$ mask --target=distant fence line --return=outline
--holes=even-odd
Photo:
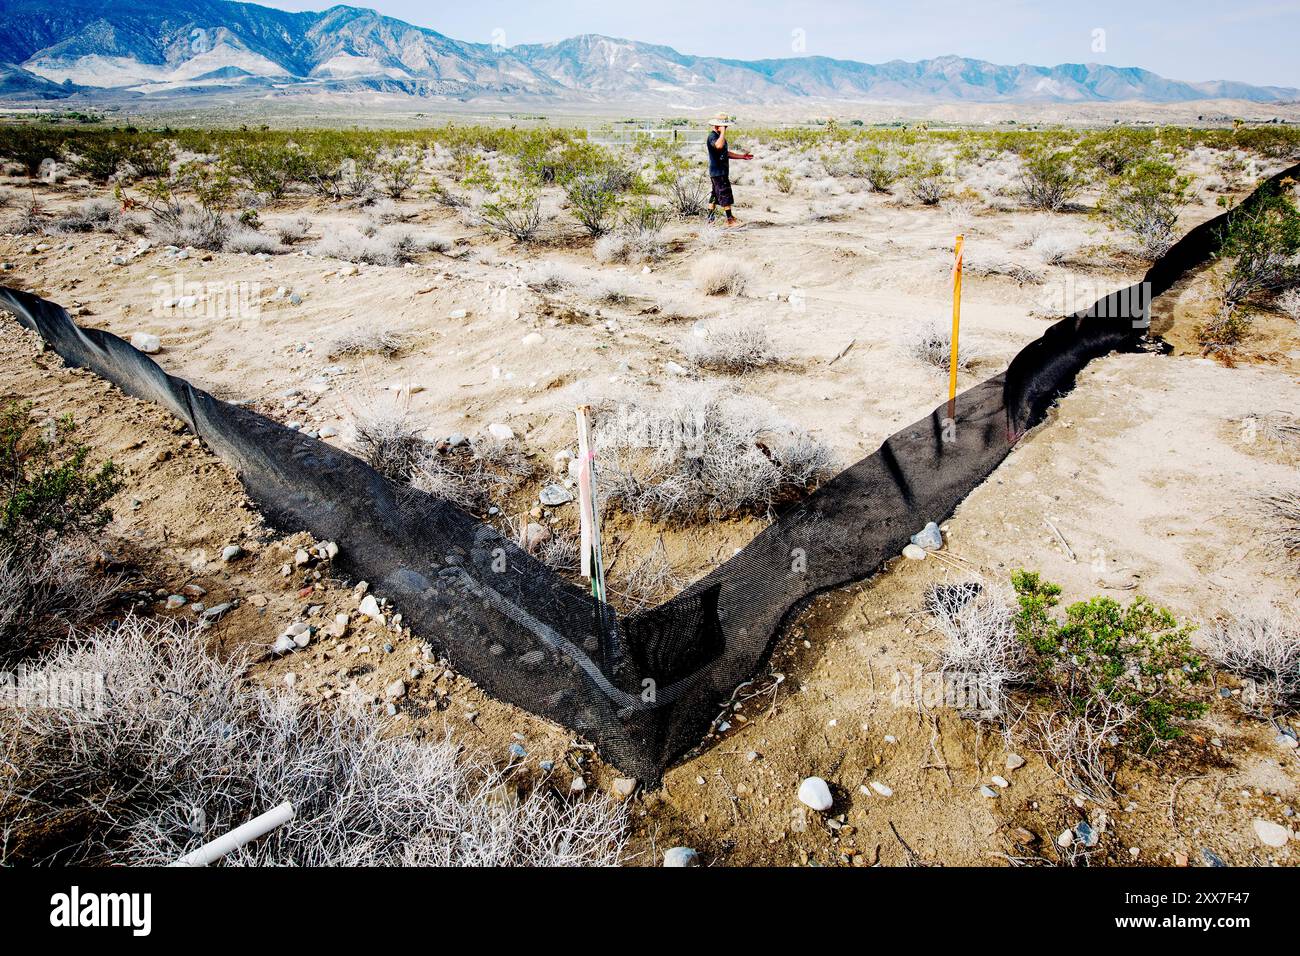
[[[628,145],[644,139],[655,140],[669,140],[676,143],[697,145],[703,144],[707,136],[707,130],[676,127],[669,128],[599,129],[587,128],[587,141],[601,145]]]

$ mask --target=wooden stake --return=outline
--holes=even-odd
[[[959,335],[963,261],[964,236],[956,236],[954,275],[953,321],[951,343],[949,406],[949,418],[955,418],[955,402],[957,391]]]

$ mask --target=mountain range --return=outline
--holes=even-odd
[[[0,101],[116,98],[155,99],[206,94],[276,96],[300,93],[368,92],[469,101],[491,99],[527,102],[643,103],[694,110],[720,104],[771,104],[812,101],[923,103],[952,102],[1080,103],[1130,101],[1169,103],[1209,99],[1232,99],[1266,103],[1300,99],[1300,90],[1227,81],[1191,82],[1171,80],[1142,69],[1090,64],[1004,66],[955,56],[874,64],[820,57],[744,60],[685,55],[665,46],[587,34],[557,42],[506,47],[465,42],[364,9],[338,5],[320,12],[292,12],[226,0],[0,0]]]

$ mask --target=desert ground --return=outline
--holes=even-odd
[[[1296,488],[1300,328],[1279,302],[1255,302],[1249,336],[1229,348],[1208,348],[1199,330],[1213,318],[1222,265],[1194,273],[1156,303],[1153,329],[1167,348],[1101,358],[954,515],[940,516],[946,546],[920,561],[896,558],[871,580],[819,597],[777,641],[765,670],[720,709],[739,714],[669,771],[660,787],[630,786],[581,739],[479,692],[439,654],[439,636],[386,626],[358,612],[362,592],[309,553],[320,542],[266,524],[230,469],[162,412],[63,362],[10,320],[1,323],[0,399],[30,401],[39,420],[71,414],[95,460],[112,459],[124,472],[102,548],[129,583],[119,601],[140,615],[201,622],[203,607],[232,606],[203,627],[214,649],[251,658],[250,681],[297,695],[306,709],[361,699],[399,736],[444,739],[513,767],[513,779],[563,800],[619,800],[626,810],[625,864],[659,866],[668,847],[694,847],[704,865],[1296,865],[1300,768],[1295,715],[1248,708],[1241,675],[1217,668],[1205,693],[1208,709],[1156,753],[1115,755],[1112,791],[1087,790],[1010,723],[898,698],[900,680],[943,659],[944,639],[925,607],[934,586],[977,579],[1000,586],[1020,567],[1061,585],[1064,602],[1143,595],[1199,629],[1192,642],[1205,655],[1215,623],[1252,614],[1296,614],[1297,556],[1275,537],[1263,497]],[[808,439],[820,449],[807,488],[860,459],[947,398],[946,354],[927,362],[917,343],[950,320],[955,236],[965,236],[961,390],[996,374],[1052,321],[1140,278],[1151,260],[1104,214],[1106,183],[1094,177],[1054,211],[1021,201],[1022,161],[997,149],[960,156],[949,142],[908,146],[940,156],[943,199],[926,205],[903,177],[878,191],[851,169],[855,143],[764,138],[740,125],[731,136],[756,159],[732,162],[739,227],[671,215],[647,230],[586,234],[560,184],[536,188],[541,225],[524,242],[488,225],[481,211],[516,173],[499,151],[418,150],[416,185],[394,199],[379,187],[329,199],[298,185],[271,199],[248,190],[231,212],[253,210],[223,249],[172,241],[153,227],[141,187],[124,178],[121,193],[56,163],[35,180],[13,167],[0,182],[0,217],[45,227],[0,226],[0,280],[63,304],[78,322],[147,344],[167,373],[361,455],[377,423],[402,423],[433,445],[509,441],[499,477],[464,500],[468,509],[571,574],[576,505],[546,495],[573,491],[574,407],[588,402],[615,418],[619,408],[716,405],[756,417],[765,432]],[[763,528],[781,501],[758,501],[731,513],[612,508],[603,530],[613,601],[627,610],[659,602],[722,562]],[[1188,182],[1175,229],[1181,235],[1296,158],[1198,145],[1168,153]],[[307,648],[277,657],[269,649],[297,620],[337,622]],[[796,796],[808,776],[829,783],[834,807],[813,813]],[[58,228],[97,202],[104,228]],[[1267,845],[1256,821],[1290,830],[1290,843]],[[648,179],[657,154],[627,153],[626,163]],[[665,207],[664,191],[654,187],[628,203]],[[703,148],[683,147],[691,176],[698,175]],[[54,844],[30,837],[28,858],[54,852]],[[430,198],[433,181],[462,205]]]

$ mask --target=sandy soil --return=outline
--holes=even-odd
[[[1074,391],[947,523],[948,552],[919,564],[896,562],[871,581],[821,597],[780,641],[726,732],[670,772],[659,790],[635,795],[633,862],[655,863],[668,845],[696,846],[709,864],[907,865],[1063,862],[1053,837],[1086,816],[1105,833],[1091,863],[1204,865],[1206,849],[1231,864],[1296,864],[1296,848],[1266,849],[1250,829],[1256,817],[1295,827],[1300,760],[1228,695],[1161,762],[1125,765],[1115,806],[1079,801],[1032,752],[1015,772],[1004,770],[1008,744],[998,733],[948,711],[894,703],[896,676],[935,663],[940,645],[921,612],[927,585],[1031,567],[1064,586],[1066,599],[1143,593],[1192,622],[1257,604],[1298,604],[1296,569],[1258,534],[1257,493],[1295,480],[1295,459],[1242,428],[1247,415],[1300,408],[1300,335],[1277,315],[1260,319],[1261,336],[1234,369],[1198,356],[1191,329],[1206,308],[1202,275],[1162,299],[1156,320],[1175,352],[1107,357],[1088,368]],[[524,282],[535,264],[558,259],[593,276],[614,272],[571,241],[520,254],[416,203],[413,218],[456,239],[450,255],[430,254],[409,268],[358,267],[307,256],[196,255],[185,260],[104,237],[0,238],[0,258],[16,265],[5,277],[69,306],[79,321],[121,333],[159,332],[163,366],[224,398],[248,401],[283,420],[346,430],[356,410],[403,400],[435,436],[508,422],[543,462],[568,444],[573,400],[595,387],[674,389],[677,379],[665,368],[694,322],[726,315],[764,323],[788,357],[782,367],[715,382],[817,432],[848,465],[943,399],[945,378],[902,354],[899,331],[946,312],[953,223],[946,215],[863,194],[842,223],[810,223],[807,196],[785,197],[741,183],[746,229],[700,241],[698,226],[672,226],[672,253],[648,272],[621,270],[635,294],[629,306],[597,307],[584,295],[538,296]],[[393,679],[407,679],[394,730],[443,735],[503,757],[514,740],[528,749],[528,772],[567,790],[573,775],[611,792],[615,773],[565,732],[487,698],[426,651],[420,635],[384,631],[355,612],[359,597],[340,567],[293,565],[305,536],[282,537],[265,528],[229,472],[161,413],[62,363],[7,321],[0,325],[0,397],[30,397],[42,411],[74,414],[92,446],[129,468],[111,534],[144,575],[142,609],[161,614],[164,596],[198,584],[208,605],[235,598],[238,606],[212,628],[222,647],[258,656],[291,620],[349,614],[348,630],[287,659],[258,663],[253,679],[283,683],[289,673],[310,706],[356,691],[378,702]],[[965,330],[986,352],[962,387],[995,373],[1059,311],[1044,299],[1084,285],[1101,293],[1133,280],[1141,265],[1114,250],[1100,224],[1080,214],[1053,217],[1052,229],[1071,232],[1082,251],[1059,267],[1033,262],[1045,284],[981,274],[980,263],[1025,262],[1031,216],[997,211],[969,222]],[[241,280],[260,283],[261,314],[248,319],[178,315],[161,305],[179,277],[196,283]],[[420,346],[397,360],[331,361],[326,346],[342,328],[377,320],[414,329]],[[670,535],[669,554],[684,579],[699,573],[757,530],[756,519]],[[743,260],[754,277],[746,297],[710,300],[694,292],[690,271],[702,247]],[[808,816],[794,798],[800,779],[815,773],[831,783],[837,804],[825,819]],[[264,215],[266,223],[310,212],[314,237],[345,213],[299,203]],[[218,558],[225,544],[242,543],[249,556],[226,565]],[[979,793],[996,773],[1011,782],[995,799]],[[1186,227],[1214,213],[1207,195],[1183,223]],[[893,788],[891,798],[861,792],[872,780]],[[69,204],[78,191],[65,188],[46,202]],[[273,295],[280,286],[302,295],[301,305]],[[313,391],[326,364],[342,369]]]

